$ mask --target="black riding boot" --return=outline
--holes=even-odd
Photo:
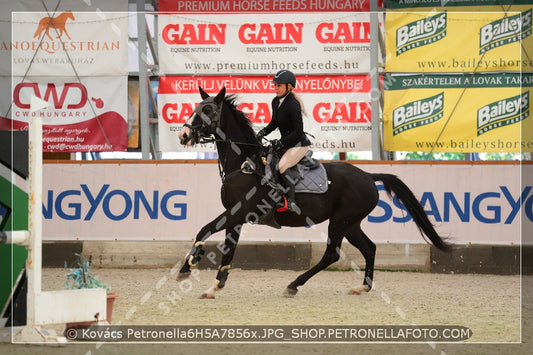
[[[287,171],[285,173],[281,174],[282,178],[282,182],[286,190],[285,195],[287,199],[287,204],[288,210],[295,212],[299,214],[300,210],[295,201],[295,181],[290,175]]]

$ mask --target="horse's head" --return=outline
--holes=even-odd
[[[72,12],[73,11],[67,11],[62,14],[65,18],[73,20],[75,20],[75,18]]]
[[[198,104],[190,118],[180,131],[178,135],[181,145],[194,145],[204,138],[216,133],[217,128],[219,127],[224,98],[226,91],[225,87],[214,97],[210,97],[200,86],[199,90],[203,101]]]

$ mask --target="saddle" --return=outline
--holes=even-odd
[[[318,194],[325,193],[328,188],[327,174],[324,166],[317,160],[312,157],[313,153],[310,149],[303,158],[294,166],[288,169],[287,172],[292,179],[296,181],[295,188],[295,193],[314,193]],[[277,167],[280,157],[271,148],[263,159],[263,163],[265,166],[264,182],[276,189],[281,179],[278,168]]]

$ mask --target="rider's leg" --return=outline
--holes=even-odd
[[[297,164],[305,155],[309,149],[309,146],[299,146],[293,147],[288,149],[281,158],[279,162],[279,170],[282,175],[287,169]]]
[[[288,209],[295,212],[299,212],[299,208],[297,206],[295,202],[295,182],[287,171],[291,167],[298,163],[305,155],[310,147],[307,146],[303,147],[302,146],[289,148],[282,157],[279,162],[279,170],[281,174],[282,178],[282,183],[287,190],[286,194],[287,200]]]
[[[285,189],[285,196],[287,200],[287,209],[294,212],[299,212],[299,209],[296,204],[295,199],[295,182],[291,176],[290,175],[289,171],[284,172],[286,173],[281,174],[282,179],[282,183]]]

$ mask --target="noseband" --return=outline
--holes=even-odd
[[[191,124],[185,123],[183,127],[187,127],[191,130],[191,134],[198,143],[200,139],[208,138],[207,137],[214,134],[219,126],[220,122],[222,108],[222,104],[217,104],[213,98],[209,97],[198,105],[191,116],[192,119]]]

